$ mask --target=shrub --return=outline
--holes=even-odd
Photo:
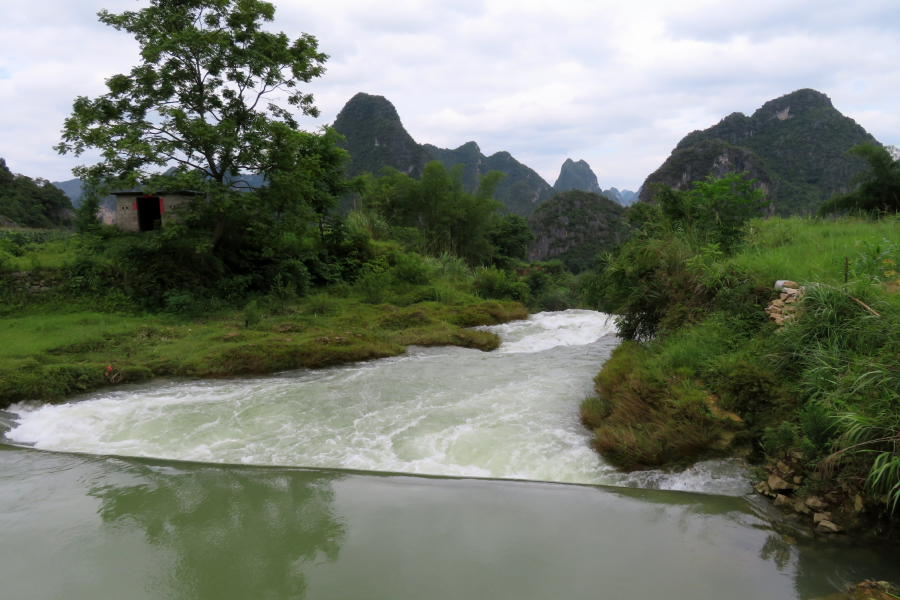
[[[554,288],[545,292],[536,298],[533,303],[533,307],[540,311],[561,311],[569,309],[572,305],[572,301],[570,297],[569,290],[562,288]]]
[[[598,397],[586,397],[582,402],[580,408],[580,416],[581,422],[584,426],[593,431],[601,426],[603,421],[611,413],[611,408],[608,402]]]
[[[243,313],[245,320],[245,326],[252,327],[258,325],[262,319],[262,311],[259,306],[257,300],[253,300],[245,305]]]
[[[530,295],[528,286],[523,282],[518,281],[515,277],[508,272],[499,270],[494,267],[478,268],[475,279],[474,286],[479,295],[486,299],[509,299],[527,304]]]
[[[783,456],[797,444],[798,438],[796,429],[794,425],[788,422],[783,422],[778,428],[766,428],[761,440],[763,448],[768,455],[772,456]]]
[[[779,400],[783,392],[775,374],[759,365],[741,359],[720,365],[713,377],[716,382],[715,390],[722,396],[723,408],[735,411],[751,425],[758,419],[767,415]]]
[[[354,286],[355,291],[365,303],[374,304],[378,304],[382,303],[387,299],[391,282],[391,275],[389,271],[371,269],[364,273],[357,281]]]
[[[417,254],[398,253],[394,255],[395,264],[392,270],[393,277],[396,281],[413,285],[423,285],[428,283],[432,273],[430,266],[421,255]]]
[[[837,423],[835,419],[823,405],[813,402],[808,404],[800,414],[800,423],[804,434],[809,441],[816,447],[823,450],[832,440],[837,429],[836,427]]]

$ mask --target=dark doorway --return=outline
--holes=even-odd
[[[161,200],[157,197],[141,197],[137,199],[138,219],[139,231],[150,231],[159,226],[159,222],[161,222]]]

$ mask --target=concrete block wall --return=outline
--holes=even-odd
[[[119,229],[125,231],[139,231],[138,214],[136,208],[136,198],[127,196],[116,196],[116,202],[117,206],[116,213],[115,222]]]
[[[123,196],[117,196],[117,205],[115,223],[122,231],[139,231],[139,223],[137,205],[137,196]],[[158,197],[162,200],[162,220],[163,226],[169,220],[177,217],[179,207],[189,202],[190,196],[172,194]]]

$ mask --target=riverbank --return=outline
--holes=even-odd
[[[627,341],[615,350],[596,379],[596,395],[582,404],[582,422],[594,432],[593,446],[610,462],[626,470],[683,465],[712,456],[744,456],[760,467],[757,489],[791,517],[806,520],[820,532],[853,532],[888,539],[898,538],[898,526],[890,511],[900,492],[897,485],[900,409],[897,404],[900,364],[896,353],[900,336],[900,287],[896,271],[900,253],[893,240],[900,239],[900,223],[896,219],[870,220],[845,218],[833,221],[795,219],[751,221],[738,248],[730,254],[692,247],[675,234],[642,241],[665,259],[643,266],[640,278],[622,288],[640,298],[614,307],[626,325],[651,318],[656,328],[651,339]],[[804,292],[786,299],[776,280],[792,279]],[[643,298],[654,296],[660,305],[649,307]]]
[[[0,408],[19,401],[57,401],[68,395],[119,383],[174,376],[213,378],[266,373],[306,367],[317,367],[400,355],[410,346],[454,345],[487,351],[498,347],[499,339],[495,334],[470,328],[481,325],[494,325],[528,317],[527,308],[516,302],[467,300],[457,303],[422,302],[400,307],[389,304],[374,305],[322,293],[269,310],[221,312],[208,317],[186,320],[166,315],[136,316],[85,311],[67,312],[63,306],[48,303],[32,308],[31,313],[4,319],[0,331],[5,342],[0,350]]]

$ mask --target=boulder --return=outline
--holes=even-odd
[[[817,512],[823,511],[827,506],[827,504],[817,497],[813,496],[809,496],[805,501],[805,505],[809,508]]]
[[[786,288],[795,288],[799,287],[797,283],[791,280],[778,280],[775,284],[775,291],[782,291]]]
[[[774,502],[774,506],[779,507],[784,506],[790,504],[790,499],[786,496],[781,494],[777,494]]]
[[[812,511],[808,508],[802,499],[794,503],[793,507],[795,511],[802,514],[807,515]]]
[[[824,520],[818,523],[816,527],[817,531],[825,533],[837,533],[841,531],[840,527],[830,521]]]
[[[787,482],[780,477],[774,474],[771,474],[768,479],[767,483],[770,490],[775,491],[792,490],[796,488],[796,486]]]
[[[823,521],[831,521],[831,514],[832,513],[828,512],[815,513],[813,520],[815,524],[817,524]]]
[[[772,491],[766,482],[761,482],[754,487],[755,491],[762,495],[769,496],[773,496]]]

